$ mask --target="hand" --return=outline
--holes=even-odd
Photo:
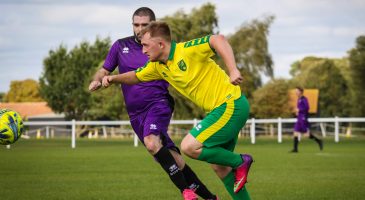
[[[231,73],[230,74],[230,82],[234,85],[240,85],[238,84],[242,83],[243,79],[241,75],[241,74],[238,69],[236,70]]]
[[[99,81],[92,81],[89,86],[89,91],[92,92],[99,89],[101,86],[101,82]]]
[[[102,80],[102,86],[106,88],[109,87],[112,81],[112,76],[104,76]]]

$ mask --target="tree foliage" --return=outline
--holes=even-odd
[[[274,20],[274,16],[267,16],[260,20],[256,19],[242,24],[235,33],[227,36],[228,40],[232,47],[236,61],[237,65],[244,79],[243,83],[240,85],[243,92],[250,99],[252,96],[253,91],[254,91],[262,85],[261,74],[263,74],[271,78],[274,76],[273,71],[273,63],[271,55],[268,48],[268,39],[269,29]],[[218,63],[222,66],[224,66],[224,63],[219,58]]]
[[[290,106],[288,104],[289,100],[288,91],[290,86],[287,80],[281,79],[273,80],[257,90],[253,94],[253,100],[251,106],[251,111],[252,115],[256,118],[268,118],[287,117],[291,117],[292,115]]]
[[[218,18],[215,12],[215,7],[212,3],[207,3],[199,8],[194,8],[189,15],[184,12],[185,11],[180,10],[175,13],[171,16],[166,16],[160,20],[169,24],[172,34],[173,39],[179,42],[186,41],[203,36],[217,33],[218,27]]]
[[[352,81],[352,85],[354,89],[353,97],[353,106],[352,113],[354,116],[363,117],[365,116],[365,90],[364,92],[365,84],[365,35],[361,35],[363,36],[359,36],[356,40],[356,47],[350,50],[349,52],[350,70],[350,74]]]
[[[350,102],[351,98],[349,85],[345,78],[333,60],[324,58],[307,57],[302,60],[299,64],[300,72],[297,76],[292,79],[292,86],[301,86],[308,89],[312,89],[314,88],[319,89],[319,117],[330,117],[337,116],[344,117],[349,116],[350,112]]]
[[[114,84],[106,89],[102,88],[92,93],[91,94],[91,106],[87,114],[87,118],[93,120],[127,120],[128,116],[125,105],[124,98],[121,91],[120,85],[114,85]],[[91,74],[95,74],[95,72],[101,68],[104,62],[101,62],[98,67],[93,69]],[[112,74],[118,74],[117,70]],[[91,83],[91,76],[89,81]]]
[[[3,102],[4,101],[5,93],[1,92],[0,93],[0,102]]]
[[[94,68],[104,59],[110,46],[110,38],[102,39],[97,38],[93,44],[89,44],[89,42],[85,41],[68,52],[67,48],[63,45],[61,45],[55,50],[50,50],[48,56],[44,60],[44,70],[40,80],[40,91],[43,98],[47,101],[49,106],[56,112],[60,113],[64,113],[67,119],[83,119],[86,115],[92,104],[91,103],[90,94],[87,87],[89,83],[92,70]]]
[[[233,35],[229,36],[229,41],[233,48],[238,65],[238,67],[242,68],[255,74],[262,72],[269,77],[273,77],[273,62],[270,54],[268,48],[268,42],[267,38],[269,33],[269,29],[274,20],[274,16],[269,16],[261,20],[255,19],[248,23],[244,23]]]
[[[12,81],[10,85],[10,90],[5,94],[4,98],[4,102],[35,102],[44,101],[41,97],[39,91],[39,85],[37,81],[30,79],[25,79],[27,80],[19,81]]]

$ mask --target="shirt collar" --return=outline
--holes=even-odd
[[[172,60],[173,59],[176,47],[176,43],[177,42],[173,41],[171,43],[170,53],[169,54],[168,60]]]

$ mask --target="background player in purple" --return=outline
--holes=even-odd
[[[290,151],[295,153],[298,152],[299,134],[304,134],[305,136],[309,136],[310,139],[314,139],[318,144],[321,151],[323,148],[323,141],[319,139],[311,133],[310,132],[310,125],[308,121],[309,109],[309,104],[307,99],[303,94],[303,88],[299,87],[296,87],[296,94],[298,97],[296,113],[297,117],[297,122],[295,123],[294,130],[294,147],[292,151]]]
[[[134,130],[151,155],[153,155],[167,173],[172,181],[176,186],[183,193],[184,199],[190,199],[191,193],[195,193],[205,199],[217,199],[217,197],[210,192],[191,169],[185,162],[180,154],[179,150],[172,141],[167,133],[167,129],[172,115],[174,102],[172,97],[168,94],[168,83],[164,81],[154,81],[152,82],[141,83],[134,85],[121,85],[122,90],[124,97],[131,124]],[[124,73],[129,71],[133,71],[142,66],[148,61],[148,57],[143,54],[140,42],[140,31],[151,21],[155,21],[155,16],[152,10],[146,7],[141,7],[135,11],[132,17],[134,36],[132,36],[117,40],[112,46],[107,56],[103,66],[94,76],[93,80],[89,86],[89,91],[95,91],[101,87],[101,82],[103,77],[110,74],[118,65],[119,73]]]

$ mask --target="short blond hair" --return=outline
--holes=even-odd
[[[150,24],[143,29],[142,28],[141,34],[142,36],[147,33],[150,33],[151,37],[160,37],[169,42],[171,42],[171,32],[169,27],[167,23],[163,22],[159,22],[153,21],[155,22],[148,23]]]

